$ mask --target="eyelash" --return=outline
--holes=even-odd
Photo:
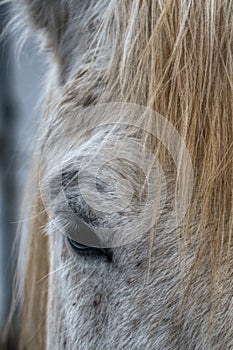
[[[87,255],[100,257],[104,257],[109,261],[107,262],[112,262],[112,250],[108,248],[100,248],[83,245],[67,237],[67,239],[69,243],[73,250],[81,255]]]

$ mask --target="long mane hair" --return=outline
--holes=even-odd
[[[232,245],[233,211],[233,102],[232,86],[233,68],[233,28],[232,24],[233,2],[221,0],[196,1],[188,0],[153,0],[111,1],[107,4],[101,0],[92,4],[83,21],[85,26],[90,25],[96,17],[92,41],[84,62],[77,70],[76,74],[64,84],[65,97],[61,99],[60,108],[70,108],[71,100],[82,106],[92,103],[115,101],[134,103],[151,108],[166,117],[177,129],[184,141],[190,154],[195,174],[194,190],[191,205],[183,222],[181,232],[183,243],[180,254],[184,254],[184,249],[194,240],[193,252],[195,257],[189,270],[181,278],[186,291],[183,295],[183,301],[192,299],[188,292],[201,271],[205,271],[206,277],[210,282],[210,298],[208,302],[212,311],[211,318],[224,290],[232,290],[232,276],[233,258]],[[49,272],[49,253],[48,237],[43,234],[48,220],[38,189],[38,170],[35,165],[33,176],[35,180],[34,198],[32,202],[27,241],[23,291],[21,297],[21,349],[30,339],[31,348],[43,349],[46,343],[47,284],[46,277]],[[45,116],[40,124],[45,136],[48,131]],[[72,31],[78,25],[78,16],[72,23]],[[95,7],[91,16],[91,6]],[[195,233],[189,227],[195,227]],[[44,140],[40,137],[41,145]],[[49,113],[49,106],[45,115]]]

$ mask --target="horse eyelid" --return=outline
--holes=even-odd
[[[67,238],[69,243],[73,249],[80,252],[91,251],[97,255],[102,255],[106,257],[109,262],[113,261],[112,260],[112,250],[107,248],[100,248],[88,246],[81,244],[75,241],[68,237]]]

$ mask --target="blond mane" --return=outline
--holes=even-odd
[[[87,15],[83,20],[85,28],[94,23],[94,32],[89,50],[85,54],[81,64],[70,67],[62,93],[62,97],[57,108],[65,113],[74,107],[116,101],[132,103],[151,108],[167,118],[176,128],[187,146],[193,165],[195,182],[191,205],[181,226],[182,243],[180,249],[180,255],[187,253],[191,247],[194,257],[191,266],[181,277],[183,306],[186,310],[190,301],[196,296],[192,294],[192,286],[204,270],[208,281],[209,294],[210,320],[213,316],[224,289],[232,290],[233,253],[232,248],[233,212],[233,98],[232,92],[233,62],[233,28],[232,24],[233,2],[220,0],[200,1],[182,0],[154,0],[110,1],[105,9],[102,0],[95,2],[95,15]],[[49,259],[48,236],[43,235],[48,219],[40,197],[38,181],[36,179],[32,213],[29,228],[26,265],[21,317],[21,348],[23,349],[29,337],[31,349],[42,349],[46,347],[46,331],[47,291],[46,277],[49,272]],[[40,124],[45,138],[50,130],[45,116]],[[74,18],[70,31],[74,31],[78,22]],[[43,148],[44,141],[40,134],[39,150]],[[166,161],[166,153],[160,152],[161,161]]]

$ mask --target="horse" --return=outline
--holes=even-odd
[[[233,217],[233,105],[232,93],[233,61],[232,51],[233,35],[232,17],[233,5],[232,0],[85,0],[12,0],[16,15],[13,28],[23,28],[24,36],[35,32],[42,47],[49,52],[49,59],[40,124],[25,209],[27,224],[19,239],[19,255],[25,264],[18,274],[18,283],[13,304],[19,303],[19,349],[99,349],[210,350],[233,349],[233,246],[232,239]]]

